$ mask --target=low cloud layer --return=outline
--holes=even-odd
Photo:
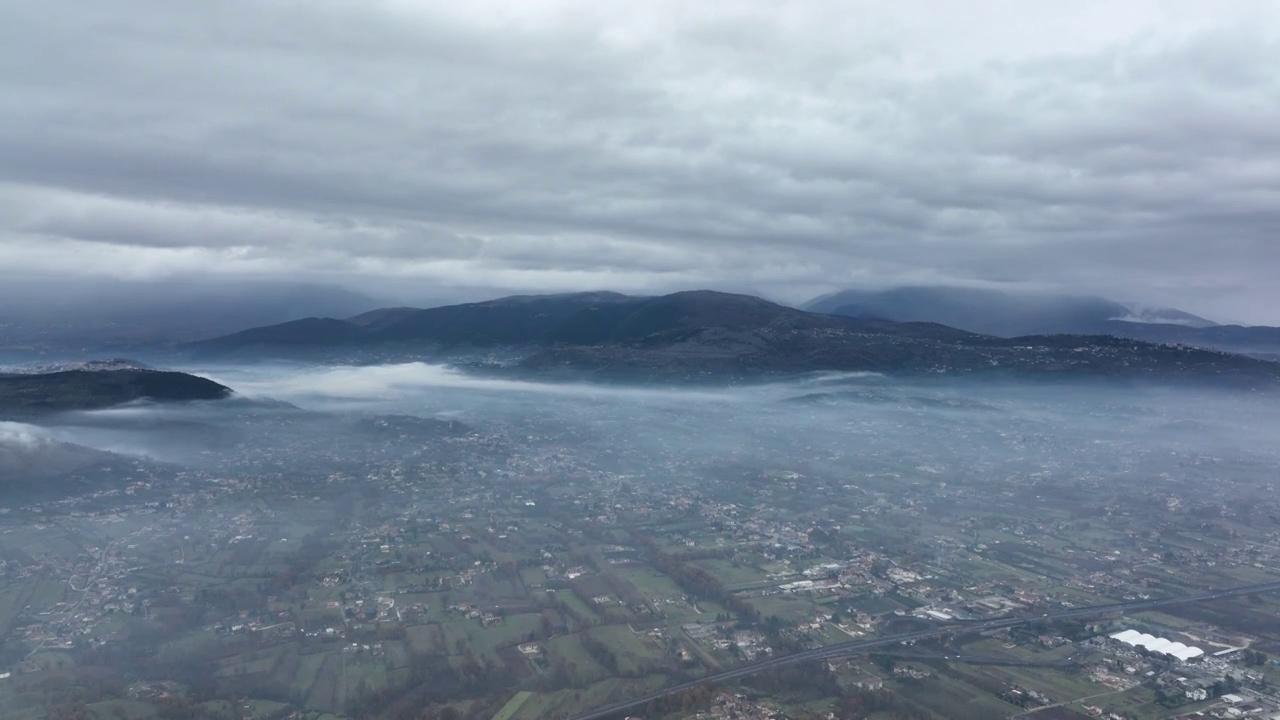
[[[540,394],[584,399],[605,398],[639,402],[654,400],[664,402],[735,403],[741,395],[726,391],[642,389],[600,384],[535,382],[474,375],[447,366],[413,362],[387,365],[310,367],[257,365],[249,367],[226,367],[196,370],[234,388],[240,394],[250,398],[283,400],[309,408],[378,408],[397,407],[402,411],[434,413],[449,412],[451,403],[463,398],[490,397],[504,404],[517,399],[537,404]]]
[[[6,446],[27,449],[37,449],[48,445],[50,441],[47,436],[47,432],[36,426],[20,423],[0,421],[0,446]]]
[[[921,283],[999,284],[1095,292],[1253,322],[1279,322],[1274,276],[1280,267],[1280,74],[1280,11],[1274,3],[1147,0],[1112,6],[1059,2],[821,2],[728,4],[559,2],[438,4],[403,0],[176,3],[153,0],[83,3],[15,0],[0,25],[0,265],[16,273],[147,278],[206,273],[340,283],[414,298],[607,288],[635,292],[701,287],[750,290],[793,302],[837,287]]]

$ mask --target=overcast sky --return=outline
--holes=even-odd
[[[535,290],[611,289],[634,292],[703,287],[756,291],[791,302],[845,286],[1013,283],[1174,305],[1217,318],[1280,324],[1280,2],[1027,0],[638,2],[275,0],[6,0],[0,23],[0,267],[12,273],[160,277],[198,273],[340,282],[362,290],[468,296]]]

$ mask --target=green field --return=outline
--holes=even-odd
[[[891,686],[904,698],[946,720],[990,720],[1004,717],[1017,711],[1016,707],[961,681],[936,673],[922,680],[894,681]]]
[[[534,695],[531,691],[520,691],[493,716],[492,720],[511,720],[519,711]]]

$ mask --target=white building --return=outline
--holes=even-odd
[[[1184,662],[1204,655],[1204,651],[1200,648],[1186,645],[1180,642],[1172,641],[1165,638],[1158,638],[1149,634],[1139,632],[1131,628],[1111,635],[1111,638],[1132,647],[1142,647],[1153,653],[1170,656]]]

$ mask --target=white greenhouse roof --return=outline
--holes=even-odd
[[[1205,652],[1200,648],[1186,645],[1182,643],[1128,629],[1111,635],[1110,637],[1130,646],[1143,647],[1151,652],[1171,656],[1183,661],[1202,656]]]

